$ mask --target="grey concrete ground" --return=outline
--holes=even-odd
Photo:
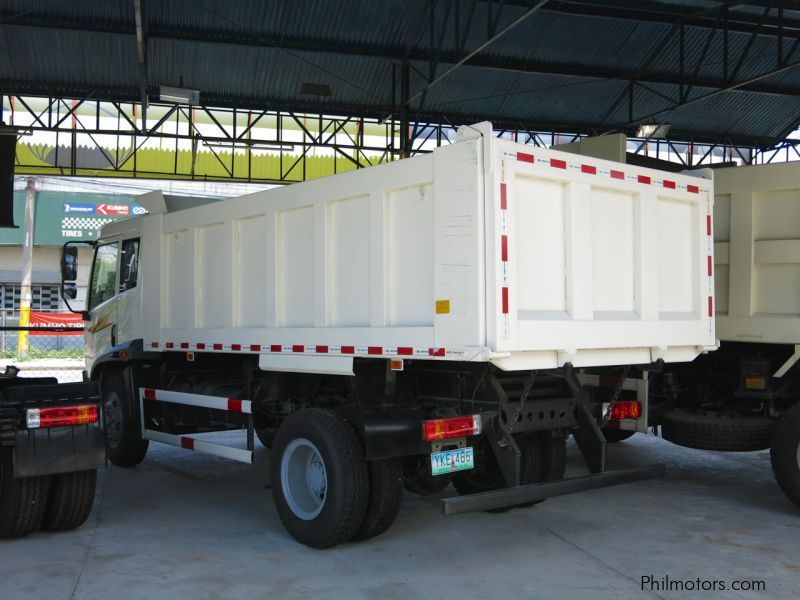
[[[111,468],[101,473],[95,507],[88,523],[78,531],[55,534],[37,533],[26,539],[0,542],[0,598],[110,599],[131,598],[298,598],[352,599],[581,598],[791,598],[800,596],[800,512],[783,497],[772,480],[767,453],[729,454],[685,450],[653,437],[640,435],[609,449],[609,465],[615,469],[665,461],[670,472],[662,479],[553,499],[535,507],[498,514],[481,513],[441,518],[437,499],[406,495],[400,517],[390,532],[368,542],[317,551],[298,545],[285,533],[275,513],[266,475],[267,451],[260,447],[255,468],[154,444],[144,464],[134,469]],[[734,580],[764,580],[766,592],[654,592],[641,590],[641,577],[720,580],[730,586]],[[575,446],[571,442],[569,476],[584,473]]]

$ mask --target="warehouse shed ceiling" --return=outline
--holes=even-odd
[[[97,0],[83,1],[5,0],[0,9],[0,93],[134,101],[157,99],[159,86],[170,85],[199,90],[202,105],[378,117],[403,114],[412,121],[432,121],[455,124],[490,119],[501,127],[597,134],[620,130],[632,136],[640,123],[670,123],[670,138],[768,147],[785,138],[800,122],[800,5],[786,0],[717,1],[701,0],[576,0],[543,2],[470,0],[308,0],[215,2],[211,0]],[[403,71],[409,83],[404,96]]]

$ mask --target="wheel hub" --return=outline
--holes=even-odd
[[[312,520],[319,515],[325,504],[327,493],[327,473],[324,461],[317,447],[310,440],[303,438],[297,438],[288,444],[281,457],[281,489],[285,500],[290,510],[299,518],[305,520]]]

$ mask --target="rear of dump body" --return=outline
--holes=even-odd
[[[492,362],[508,370],[556,368],[564,364],[592,366],[690,360],[714,345],[711,219],[712,182],[493,139],[487,123],[461,130],[459,141],[427,155],[168,214],[153,214],[140,219],[142,241],[139,293],[143,317],[141,337],[147,350],[257,353],[263,369],[347,373],[355,356]],[[113,235],[118,224],[105,228],[102,237]]]
[[[716,213],[714,225],[717,310],[717,334],[722,341],[788,344],[800,344],[800,201],[800,167],[794,163],[720,169],[716,173]]]

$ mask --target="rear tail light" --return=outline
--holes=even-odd
[[[624,402],[607,403],[603,405],[603,414],[605,420],[638,419],[642,415],[641,402],[637,401],[626,401]]]
[[[27,428],[31,429],[78,425],[98,422],[98,406],[94,404],[61,407],[30,409],[26,411]]]
[[[428,441],[435,441],[444,439],[461,437],[480,434],[482,426],[480,415],[468,415],[449,418],[429,420],[423,422],[423,438]]]

